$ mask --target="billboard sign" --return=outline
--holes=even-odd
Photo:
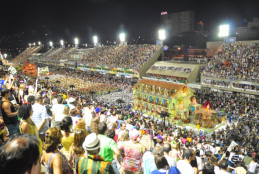
[[[163,15],[167,14],[167,12],[161,12],[161,15]]]
[[[225,39],[225,43],[235,43],[236,41],[236,37],[226,37]]]

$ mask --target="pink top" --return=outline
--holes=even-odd
[[[181,140],[184,145],[185,143],[187,140],[188,139],[182,138]]]
[[[125,156],[123,160],[123,168],[127,171],[133,172],[137,172],[141,171],[142,167],[142,155],[145,153],[146,149],[141,143],[134,143],[131,141],[127,141],[120,143],[119,147],[118,145],[119,150],[123,150]]]

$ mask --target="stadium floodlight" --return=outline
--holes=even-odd
[[[85,45],[87,48],[87,43]]]
[[[119,36],[121,42],[125,42],[125,34],[123,33],[122,32]]]
[[[31,47],[31,43],[29,43],[29,47]]]
[[[219,28],[219,37],[225,37],[229,36],[229,25],[220,25]]]
[[[36,43],[34,41],[34,46],[36,46]]]
[[[98,41],[97,36],[94,36],[93,38],[94,44],[97,44]]]
[[[50,47],[54,46],[53,45],[52,41],[49,42]]]
[[[165,40],[165,30],[160,30],[158,31],[159,35],[159,39],[161,40]]]
[[[41,45],[41,42],[39,40],[38,45]]]
[[[60,42],[61,46],[65,45],[64,44],[64,41],[62,39]]]
[[[78,45],[78,38],[75,38],[75,45]]]
[[[4,54],[5,60],[7,58],[7,54],[6,53]]]

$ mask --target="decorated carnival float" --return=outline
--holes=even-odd
[[[167,82],[158,81],[156,80],[142,79],[133,87],[134,105],[134,110],[141,111],[145,114],[160,119],[163,111],[167,113],[166,121],[173,123],[193,124],[195,126],[210,128],[216,125],[213,121],[217,118],[216,111],[206,108],[197,103],[194,95],[194,91],[190,88],[184,85]]]

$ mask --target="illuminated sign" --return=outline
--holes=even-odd
[[[167,14],[167,12],[161,12],[161,15],[163,15]]]

